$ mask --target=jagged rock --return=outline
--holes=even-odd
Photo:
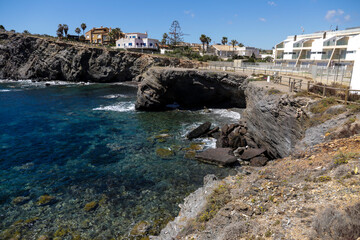
[[[227,137],[220,135],[221,136],[217,139],[216,143],[216,147],[218,148],[222,148],[229,147],[229,142]]]
[[[219,131],[220,128],[218,126],[210,130],[207,134],[209,136],[211,136],[216,133],[220,134]]]
[[[246,149],[246,147],[239,147],[233,152],[234,156],[239,157]]]
[[[287,95],[279,95],[275,94],[271,95],[267,94],[267,89],[259,87],[254,83],[250,82],[247,86],[245,91],[246,97],[246,108],[242,114],[242,116],[246,121],[247,131],[257,144],[266,148],[268,153],[272,158],[285,157],[292,153],[296,145],[303,137],[305,130],[305,122],[307,119],[305,114],[301,117],[297,117],[297,111],[306,105],[309,99],[294,98]]]
[[[247,144],[250,148],[258,148],[258,145],[249,137],[245,135],[244,138]]]
[[[147,70],[152,66],[167,66],[172,65],[180,67],[193,67],[197,66],[195,62],[173,58],[130,52],[125,51],[109,50],[105,48],[99,48],[62,42],[25,35],[8,33],[0,33],[0,40],[1,44],[0,53],[0,79],[28,79],[51,80],[78,81],[107,82],[126,81],[141,80],[138,76]]]
[[[190,140],[205,135],[209,132],[211,125],[211,123],[209,122],[205,122],[198,127],[193,130],[187,134],[187,138]]]
[[[258,156],[266,151],[266,149],[264,148],[249,148],[245,150],[240,156],[241,159],[246,160],[253,158],[257,156]]]
[[[268,158],[260,156],[258,157],[252,158],[250,161],[250,166],[261,167],[261,166],[265,166],[268,161]]]
[[[231,148],[218,148],[214,149],[208,149],[203,152],[196,154],[196,158],[202,161],[213,164],[225,166],[225,165],[229,165],[236,162],[237,160],[235,156],[233,155],[232,150]]]
[[[142,81],[138,89],[136,105],[135,106],[137,110],[153,111],[165,109],[167,104],[177,102],[183,108],[192,108],[201,107],[205,105],[210,107],[245,107],[244,89],[247,83],[245,76],[230,73],[220,72],[214,72],[206,70],[163,68],[158,68],[154,67],[145,72],[142,76]]]

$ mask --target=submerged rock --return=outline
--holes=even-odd
[[[39,206],[43,206],[55,203],[56,199],[54,196],[51,196],[46,194],[41,196],[40,196],[37,202],[38,207]]]
[[[12,204],[17,205],[21,205],[29,201],[30,199],[30,197],[18,196],[20,197],[17,197],[12,200]]]
[[[93,201],[88,203],[84,206],[84,210],[88,212],[91,211],[95,210],[98,206],[98,203],[95,201]]]
[[[215,149],[207,149],[206,151],[196,154],[196,158],[202,161],[209,163],[223,166],[232,164],[236,162],[237,161],[236,157],[232,154],[232,149],[230,148],[217,148]]]
[[[162,158],[168,158],[174,155],[175,154],[173,150],[166,148],[159,148],[157,149],[156,150],[156,154]]]

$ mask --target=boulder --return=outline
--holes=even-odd
[[[236,162],[237,160],[235,156],[234,156],[231,148],[217,148],[215,149],[207,149],[206,151],[196,154],[195,158],[196,157],[199,160],[209,163],[224,166],[232,164]]]
[[[186,137],[190,140],[196,138],[201,137],[199,136],[205,135],[209,132],[211,125],[211,123],[210,122],[206,122],[202,124],[201,125],[190,132],[188,133]]]
[[[219,133],[219,127],[216,127],[212,129],[206,134],[209,136],[211,136],[216,133]]]
[[[229,146],[229,142],[227,137],[220,135],[221,136],[217,139],[216,143],[216,147],[219,148],[224,148]]]
[[[246,160],[251,159],[257,156],[258,156],[266,151],[266,149],[264,148],[248,148],[250,149],[246,149],[240,156],[241,159]]]
[[[253,158],[250,161],[250,166],[261,167],[261,166],[265,166],[268,161],[268,158],[261,156]]]

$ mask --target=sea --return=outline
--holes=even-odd
[[[82,84],[56,81],[48,84],[26,80],[11,81],[7,80],[0,80],[0,239],[38,239],[41,235],[50,238],[58,237],[62,239],[108,239],[126,237],[139,222],[147,222],[151,227],[151,232],[155,234],[170,220],[179,213],[179,205],[188,195],[202,185],[204,176],[211,173],[220,178],[236,173],[234,169],[220,167],[200,162],[193,158],[195,153],[215,146],[215,139],[205,138],[188,141],[185,134],[207,120],[212,122],[213,126],[236,122],[240,117],[239,111],[223,109],[197,110],[172,110],[160,112],[140,112],[135,110],[136,88],[118,84]]]

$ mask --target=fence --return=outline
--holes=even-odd
[[[259,73],[266,74],[272,74],[276,73],[280,75],[302,77],[302,78],[311,79],[318,82],[329,84],[334,83],[338,83],[342,85],[349,86],[351,81],[352,73],[352,69],[348,69],[342,66],[337,66],[330,68],[319,66],[300,65],[299,67],[291,66],[284,66],[276,65],[272,63],[242,63],[241,67],[235,66],[233,62],[209,62],[207,69],[213,69],[227,71],[241,72],[253,74]]]

